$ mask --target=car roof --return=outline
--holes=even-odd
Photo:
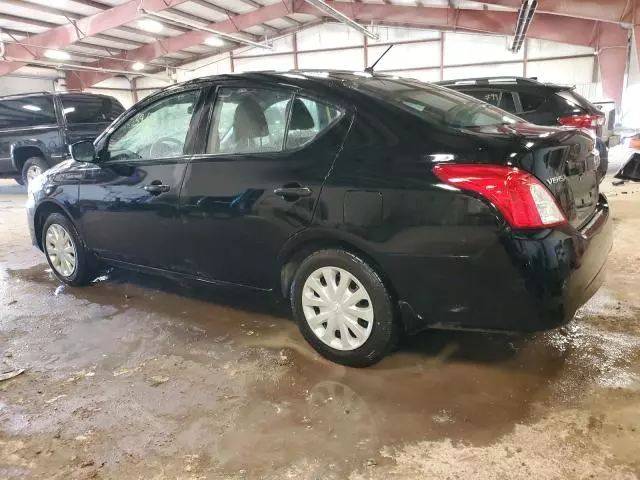
[[[343,92],[347,91],[347,86],[355,87],[371,78],[389,79],[397,81],[418,81],[408,78],[400,78],[396,76],[358,71],[336,70],[291,70],[289,71],[262,71],[226,74],[202,77],[185,82],[175,86],[182,86],[192,84],[226,81],[243,80],[268,83],[286,84],[297,87],[304,88],[324,87],[325,89]]]
[[[441,81],[435,83],[442,86],[446,86],[450,88],[461,87],[483,88],[505,86],[518,86],[534,88],[544,88],[556,90],[570,90],[574,88],[573,86],[560,84],[539,82],[536,78],[516,77],[499,77],[484,77],[456,79]]]
[[[41,91],[37,92],[31,92],[19,94],[13,94],[2,96],[0,96],[0,100],[27,98],[35,96],[56,95],[60,96],[71,95],[71,94],[76,95],[95,97],[109,98],[113,99],[115,98],[108,95],[102,94],[91,93],[76,91]]]

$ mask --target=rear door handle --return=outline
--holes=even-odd
[[[281,187],[274,189],[274,194],[281,197],[286,198],[295,198],[311,196],[312,191],[309,187],[301,186],[291,186],[289,187]]]
[[[142,188],[146,191],[154,195],[158,195],[158,194],[167,192],[171,189],[169,185],[151,183],[153,184],[146,185]]]

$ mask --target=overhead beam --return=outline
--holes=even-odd
[[[636,24],[638,18],[635,13],[637,0],[608,0],[604,1],[592,0],[567,0],[563,1],[553,0],[538,0],[538,12],[567,16],[576,18],[596,20],[617,23],[627,23]],[[522,0],[476,0],[484,4],[491,5],[495,5],[517,9],[521,6]]]
[[[0,62],[0,76],[5,75],[21,67],[23,63],[41,57],[45,49],[58,49],[63,48],[84,38],[98,35],[105,31],[118,27],[135,20],[139,17],[138,8],[140,4],[139,0],[131,0],[122,4],[95,14],[80,19],[73,24],[67,24],[51,28],[43,33],[32,36],[29,41],[36,47],[27,49],[18,45],[7,45],[5,55],[21,61]],[[145,0],[144,4],[146,9],[150,11],[161,11],[184,2],[188,0]]]
[[[177,52],[186,48],[203,43],[211,34],[201,31],[194,30],[184,34],[167,38],[121,54],[113,59],[106,59],[96,63],[96,67],[108,69],[123,69],[122,62],[117,59],[133,60],[145,63],[167,54]],[[230,19],[225,21],[210,23],[207,27],[224,33],[233,34],[262,23],[282,17],[294,10],[292,2],[280,2],[246,13],[237,15]],[[68,76],[68,87],[74,89],[83,89],[107,79],[114,75],[108,72],[80,72]],[[297,3],[302,0],[292,0]],[[215,55],[217,51],[210,54]]]
[[[423,28],[511,35],[517,18],[516,12],[487,10],[453,9],[445,7],[427,7],[345,2],[328,2],[331,6],[353,20],[365,24],[372,22],[402,25]],[[628,44],[627,30],[611,22],[602,22],[553,14],[538,12],[531,23],[527,37],[593,47],[598,51],[603,85],[606,95],[617,101],[621,96]],[[317,10],[312,6],[298,0],[293,4],[278,3],[234,17],[232,21],[210,23],[211,28],[230,33],[292,13],[303,13],[317,15]],[[147,62],[160,56],[205,42],[206,34],[202,32],[189,32],[184,34],[157,42],[122,54],[125,59]],[[85,88],[112,76],[112,73],[83,72],[68,81],[72,88]],[[102,67],[113,69],[122,69],[122,64],[115,59],[98,62]]]
[[[234,17],[238,15],[238,13],[213,4],[208,2],[204,0],[190,0],[191,2],[203,7],[224,15],[230,17]],[[273,34],[277,34],[279,30],[268,25],[262,25],[263,28]],[[247,4],[256,8],[260,8],[264,6],[256,2],[250,1],[252,2]],[[205,19],[200,18],[199,20],[192,19],[192,21],[196,21],[200,23],[208,23]],[[180,11],[180,14],[184,15],[184,12]],[[171,12],[174,13],[175,9]]]
[[[459,9],[453,10],[446,7],[426,7],[361,3],[351,3],[326,1],[335,9],[361,23],[378,22],[389,23],[422,28],[451,29],[462,29],[467,31],[505,35],[511,35],[517,19],[517,12],[504,11]],[[546,14],[538,12],[531,23],[527,37],[593,47],[597,46],[597,21]],[[313,7],[304,3],[295,12],[313,14],[317,12]],[[612,25],[613,29],[620,32],[626,32],[623,27]]]

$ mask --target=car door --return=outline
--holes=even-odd
[[[278,283],[278,255],[287,239],[306,228],[311,222],[323,183],[339,151],[348,130],[351,118],[346,109],[333,103],[282,88],[239,86],[220,86],[214,94],[209,125],[201,144],[202,153],[194,156],[188,165],[180,202],[191,272],[203,278],[266,289],[274,288]]]
[[[28,146],[37,148],[44,155],[47,162],[55,161],[64,154],[60,139],[61,132],[56,115],[53,97],[49,95],[27,95],[19,97],[7,99],[0,101],[0,173],[15,173],[17,177],[21,172],[17,171],[12,161],[12,148]]]
[[[181,224],[179,216],[179,194],[187,162],[192,152],[194,133],[193,125],[197,125],[203,99],[201,88],[171,90],[150,99],[125,117],[97,142],[98,158],[97,165],[89,165],[79,187],[79,206],[83,233],[89,247],[105,258],[146,266],[179,271],[184,253],[181,247]]]
[[[94,139],[114,121],[118,116],[124,112],[124,109],[117,100],[107,96],[80,94],[60,94],[58,98],[64,119],[66,141],[70,145],[81,140]]]

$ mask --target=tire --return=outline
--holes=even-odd
[[[290,296],[292,311],[301,333],[316,351],[324,357],[334,362],[351,367],[366,367],[377,363],[395,347],[399,332],[394,316],[393,302],[383,282],[377,273],[361,259],[346,251],[338,249],[324,249],[316,252],[307,257],[298,268],[291,286]],[[328,288],[339,290],[342,286],[342,292],[332,296],[335,291]],[[329,331],[329,321],[335,328]],[[353,304],[359,297],[364,299]],[[333,286],[326,279],[334,281]],[[349,284],[343,285],[345,278]],[[326,322],[318,323],[325,318]],[[336,301],[340,298],[347,300]],[[352,296],[349,303],[348,296]]]
[[[86,248],[76,229],[67,217],[59,213],[51,213],[44,222],[42,233],[42,247],[48,262],[53,272],[59,280],[66,284],[74,286],[79,286],[88,284],[95,276],[96,271],[93,259],[90,252]],[[75,259],[75,265],[73,269],[65,269],[63,265],[68,265],[69,262],[61,264],[52,259],[52,255],[55,250],[54,243],[49,241],[48,234],[51,228],[52,234],[52,239],[57,238],[64,239],[64,236],[55,237],[54,232],[60,233],[61,229],[67,234],[73,248],[73,256]]]
[[[40,174],[47,170],[49,167],[43,158],[39,157],[31,157],[26,160],[22,168],[21,174],[23,185],[28,185],[29,179],[30,176],[37,171],[40,172],[36,174]]]
[[[15,182],[20,185],[23,186],[25,185],[24,180],[23,181],[22,177],[17,177],[13,179],[15,180]]]

